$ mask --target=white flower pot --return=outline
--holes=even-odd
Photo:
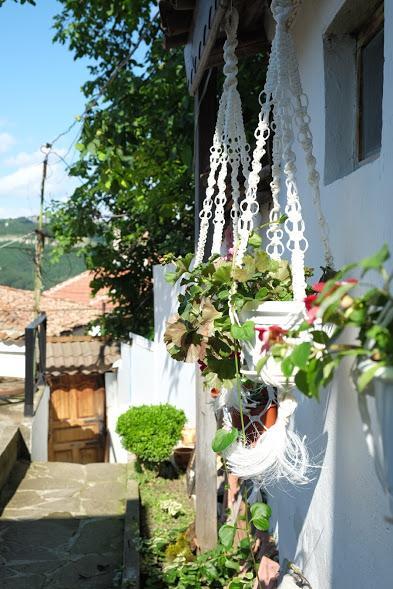
[[[393,514],[393,368],[382,368],[376,372],[376,375],[366,390],[366,394],[359,392],[359,406],[363,422],[363,427],[369,452],[374,461],[375,469],[379,480],[384,490],[388,497],[391,517]],[[368,400],[372,395],[375,399],[375,412],[377,423],[377,427],[373,427],[371,418],[368,407]],[[358,370],[364,370],[372,365],[372,361],[366,361],[358,364]]]
[[[239,321],[243,323],[250,320],[254,322],[256,327],[261,327],[268,328],[274,326],[278,326],[285,330],[293,329],[304,321],[305,317],[305,307],[303,302],[291,301],[268,301],[260,303],[256,302],[247,303],[239,314]],[[287,378],[283,376],[281,369],[280,362],[275,361],[274,358],[269,358],[260,373],[260,379],[268,385],[280,388],[284,388],[288,384],[293,385],[293,380],[288,382]],[[256,330],[253,340],[249,342],[242,342],[242,350],[245,363],[247,368],[241,372],[245,374],[255,374],[256,366],[262,355],[261,349],[262,343],[258,337],[258,333]]]
[[[374,384],[374,392],[377,418],[378,418],[380,433],[379,431],[380,438],[376,446],[382,470],[383,479],[382,484],[388,496],[391,515],[393,516],[393,380],[385,380],[382,378],[376,378]]]

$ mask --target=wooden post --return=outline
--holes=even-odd
[[[196,494],[196,537],[199,548],[202,552],[214,548],[217,541],[217,467],[216,456],[210,446],[216,430],[216,422],[211,402],[210,393],[203,387],[200,375],[197,368],[196,385],[196,464],[195,468],[196,476],[195,480]],[[209,169],[209,158],[216,120],[217,107],[216,92],[216,72],[213,70],[205,74],[197,93],[195,101],[195,232],[197,241],[199,230],[199,215],[205,194],[205,184],[203,180]],[[211,242],[211,236],[207,243],[208,250]]]
[[[216,430],[216,422],[213,410],[209,391],[202,386],[201,377],[197,374],[196,383],[196,407],[197,411],[196,424],[196,476],[195,480],[196,496],[196,537],[200,552],[215,548],[217,540],[217,462],[216,455],[211,448],[211,443]]]

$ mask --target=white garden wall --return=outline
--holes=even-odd
[[[24,378],[25,374],[25,346],[1,341],[0,344],[0,377]]]
[[[347,369],[343,369],[329,390],[322,393],[320,402],[302,399],[295,418],[295,425],[299,432],[306,435],[315,454],[320,456],[322,468],[315,471],[315,481],[307,488],[277,491],[271,501],[278,522],[280,556],[296,563],[303,571],[314,589],[334,589],[392,587],[393,524],[387,522],[388,505],[375,474],[372,461],[368,456],[357,405],[357,397],[351,386]],[[337,267],[371,254],[386,241],[393,251],[393,206],[391,180],[393,145],[393,38],[389,33],[393,27],[393,2],[385,2],[385,56],[382,149],[378,158],[322,188],[322,203],[330,225],[330,238]],[[325,149],[325,108],[323,34],[342,5],[343,0],[304,0],[295,28],[295,34],[304,88],[309,97],[315,149],[320,172],[323,177]],[[306,234],[310,244],[305,261],[316,269],[324,262],[316,216],[305,181],[306,176],[300,153],[298,155],[299,180],[306,224]]]
[[[127,462],[127,454],[121,445],[120,440],[116,433],[116,423],[119,415],[130,407],[145,404],[158,404],[169,403],[185,411],[188,427],[195,427],[195,365],[180,363],[171,359],[167,352],[163,339],[165,324],[169,316],[176,311],[176,290],[167,283],[164,278],[165,270],[162,266],[154,266],[154,311],[155,333],[154,342],[139,335],[130,333],[131,340],[130,344],[121,344],[121,359],[115,364],[116,372],[106,374],[106,394],[107,428],[111,438],[110,453],[110,461],[115,462]]]

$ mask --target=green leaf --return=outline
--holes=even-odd
[[[248,245],[254,248],[260,248],[262,244],[262,239],[260,235],[254,232],[252,232],[250,236],[248,241]]]
[[[178,273],[174,271],[170,272],[166,272],[164,276],[165,277],[165,281],[172,285],[176,282],[178,277]]]
[[[233,358],[220,358],[222,359],[207,357],[207,363],[208,367],[212,372],[216,373],[220,380],[230,380],[234,378],[236,374],[236,366]]]
[[[234,338],[241,341],[252,341],[255,337],[255,323],[252,321],[248,321],[243,324],[239,326],[240,325],[233,324],[231,327],[231,333]]]
[[[372,380],[376,373],[383,365],[383,363],[375,363],[369,368],[361,373],[361,374],[357,381],[357,385],[359,392],[363,392]]]
[[[264,273],[271,269],[272,265],[272,261],[268,254],[266,252],[262,251],[258,251],[256,254],[255,259],[255,266],[258,272]]]
[[[303,342],[294,348],[290,356],[291,359],[294,365],[302,369],[306,367],[308,361],[309,355],[311,348],[311,342]]]
[[[219,429],[216,433],[214,438],[212,442],[212,448],[214,452],[219,453],[223,451],[236,441],[238,434],[238,430],[235,428],[231,428],[233,429],[229,431],[224,429]]]
[[[286,378],[289,378],[292,374],[295,365],[294,364],[292,360],[291,356],[288,356],[282,360],[281,364],[281,368],[283,373]]]
[[[248,537],[241,539],[239,544],[241,549],[244,550],[249,550],[250,546],[250,541]]]
[[[323,377],[326,385],[330,380],[331,380],[334,374],[334,370],[336,369],[337,365],[338,364],[334,361],[330,361],[323,366]]]
[[[236,532],[235,526],[227,524],[220,527],[218,534],[220,542],[226,550],[230,550],[232,548]]]
[[[258,375],[261,371],[267,362],[269,358],[268,354],[264,356],[262,356],[258,361],[255,368]]]
[[[229,569],[234,570],[237,572],[240,570],[240,566],[238,562],[235,561],[230,559],[226,559],[224,563],[225,567]]]
[[[309,386],[307,373],[303,370],[300,370],[296,373],[295,378],[295,383],[297,388],[303,393],[308,396],[309,396]]]
[[[267,287],[261,287],[257,292],[255,296],[255,299],[258,300],[265,300],[269,295],[269,291]]]
[[[380,250],[375,254],[360,261],[359,266],[363,268],[365,272],[370,269],[377,269],[382,267],[384,262],[390,257],[389,250],[387,244],[384,244]]]
[[[214,273],[211,279],[215,282],[221,283],[222,284],[227,283],[231,283],[232,282],[231,277],[231,265],[232,264],[228,263],[220,266]]]
[[[258,530],[265,531],[269,531],[270,520],[269,522],[272,512],[270,506],[261,502],[252,504],[250,509],[251,515],[251,521]]]
[[[315,343],[326,345],[328,344],[330,340],[326,332],[321,330],[314,330],[310,332],[313,339]]]

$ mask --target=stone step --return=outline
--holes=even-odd
[[[16,492],[8,502],[0,518],[0,588],[5,589],[109,589],[120,585],[123,565],[123,539],[127,506],[130,502],[130,485],[126,464],[93,464],[85,465],[65,463],[43,463],[37,462],[30,465]]]

